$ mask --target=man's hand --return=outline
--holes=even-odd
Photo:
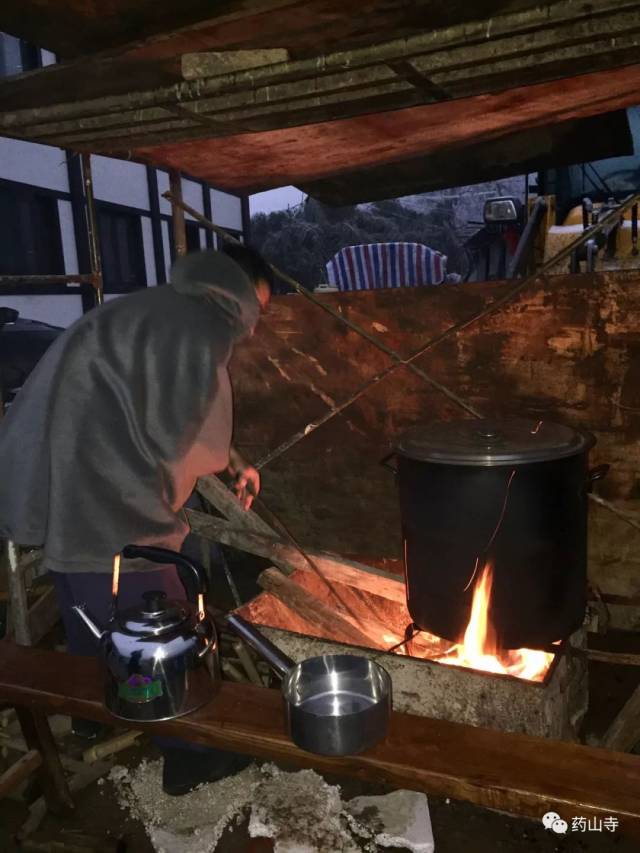
[[[254,467],[248,464],[234,448],[230,448],[230,459],[228,469],[233,478],[233,491],[241,502],[245,510],[250,510],[255,497],[259,494],[260,488],[260,474]]]

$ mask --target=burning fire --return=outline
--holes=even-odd
[[[443,640],[422,630],[411,640],[404,641],[390,633],[383,634],[383,641],[387,647],[392,644],[390,651],[419,658],[424,657],[440,663],[465,667],[492,673],[509,675],[531,681],[543,681],[554,657],[553,653],[523,648],[515,650],[498,650],[495,631],[489,618],[493,573],[491,564],[487,563],[475,581],[470,617],[462,641],[442,653],[433,653],[438,646],[442,649]]]
[[[488,617],[493,577],[492,565],[487,562],[475,585],[470,618],[462,642],[456,645],[453,650],[437,660],[441,663],[457,665],[493,673],[506,674],[531,681],[542,681],[554,657],[553,653],[523,648],[515,650],[497,651],[495,632]]]

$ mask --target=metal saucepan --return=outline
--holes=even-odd
[[[307,659],[297,664],[284,654],[252,625],[235,613],[228,616],[228,626],[256,650],[282,678],[282,690],[289,736],[298,747],[312,753],[335,756],[356,754],[364,751],[383,739],[386,735],[392,703],[391,677],[384,668],[363,656],[343,655],[325,655]]]

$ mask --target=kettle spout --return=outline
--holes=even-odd
[[[80,618],[91,632],[94,637],[99,641],[104,637],[106,632],[100,629],[94,620],[89,614],[84,605],[76,605],[71,608]]]

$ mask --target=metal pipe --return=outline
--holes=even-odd
[[[91,155],[87,153],[82,153],[82,170],[84,179],[86,202],[86,210],[87,228],[89,243],[92,283],[94,288],[98,305],[104,304],[104,293],[102,269],[98,238],[98,229],[93,188],[91,164]]]
[[[73,283],[87,283],[95,286],[95,277],[91,274],[48,275],[0,275],[0,285],[24,284],[61,285]]]
[[[164,196],[170,199],[172,207],[172,219],[175,251],[177,257],[186,255],[187,251],[186,226],[184,213],[187,207],[182,200],[182,188],[180,172],[172,170],[169,175],[170,179],[170,194],[165,193]]]

